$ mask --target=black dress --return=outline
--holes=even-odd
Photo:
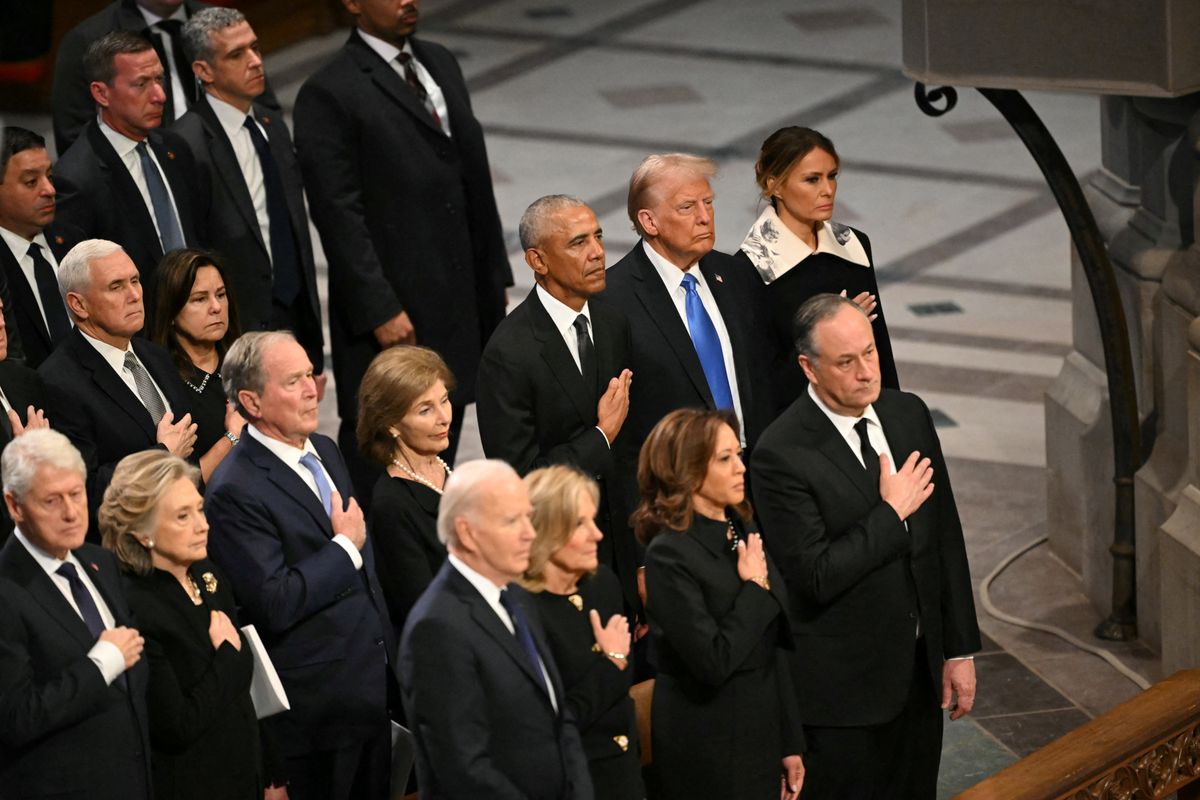
[[[244,638],[240,651],[227,642],[214,651],[208,632],[212,610],[224,611],[236,623],[236,607],[231,587],[213,563],[203,559],[188,570],[201,591],[202,605],[195,605],[175,577],[159,569],[146,576],[127,576],[128,599],[145,642],[144,656],[150,667],[148,699],[154,792],[157,800],[260,800],[265,786],[256,714],[249,693],[254,659]]]
[[[720,798],[724,800],[776,800],[780,794],[783,757],[804,752],[804,739],[789,662],[792,640],[786,614],[787,600],[783,577],[768,558],[769,592],[737,575],[737,555],[727,534],[730,524],[696,515],[689,531],[663,531],[653,538],[646,553],[647,610],[658,656],[659,668],[652,704],[654,762],[662,789],[661,798]]]
[[[376,561],[376,571],[393,624],[398,631],[402,630],[411,609],[446,559],[446,547],[438,540],[436,522],[441,494],[418,482],[391,476],[385,473],[376,482],[373,492],[368,527]]]
[[[868,237],[856,229],[830,222],[829,229],[838,240],[852,233],[865,253],[868,265],[855,263],[832,252],[818,250],[797,263],[779,266],[789,267],[766,285],[764,294],[771,340],[776,347],[772,372],[777,410],[784,408],[792,403],[808,385],[802,369],[798,364],[793,333],[793,318],[800,305],[817,294],[846,292],[850,299],[863,292],[873,294],[879,301],[874,311],[876,318],[872,323],[883,387],[899,389],[898,374],[886,322],[884,303],[880,296]],[[736,256],[748,262],[762,274],[761,262],[770,257],[763,253],[760,232],[765,215],[757,222]],[[780,236],[794,236],[788,231],[782,231]]]
[[[567,694],[566,702],[579,728],[597,800],[641,800],[646,796],[642,786],[635,709],[629,693],[632,675],[632,665],[621,671],[604,655],[594,649],[595,641],[588,615],[593,608],[599,611],[603,625],[615,614],[624,613],[620,583],[611,569],[602,564],[594,575],[581,579],[573,595],[558,595],[545,590],[534,595],[548,640]]]
[[[225,433],[226,397],[219,372],[208,373],[194,366],[182,376],[192,400],[192,412],[193,421],[197,426],[194,450],[195,454],[204,455]]]

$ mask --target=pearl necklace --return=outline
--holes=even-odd
[[[426,486],[438,494],[442,495],[442,489],[437,487],[433,483],[417,473],[409,466],[401,462],[397,459],[393,459],[391,463],[415,481]],[[435,455],[434,458],[444,471],[447,478],[452,474],[452,470],[440,457]]]
[[[215,372],[211,373],[205,373],[205,376],[198,387],[185,378],[184,381],[187,386],[199,394],[203,394],[209,380],[215,375],[219,378],[220,377],[219,372]]]

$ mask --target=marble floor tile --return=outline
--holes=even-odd
[[[969,716],[950,723],[946,714],[943,732],[943,747],[937,794],[938,800],[948,800],[976,783],[1013,763],[1017,759],[1012,751]]]
[[[976,290],[953,289],[904,283],[883,287],[880,293],[886,292],[889,323],[902,327],[935,330],[947,333],[966,333],[974,335],[989,335],[1054,343],[1069,343],[1071,334],[1070,305],[1069,301],[1029,297],[1004,296]],[[914,304],[952,301],[964,309],[964,314],[921,317],[908,310]]]
[[[922,397],[931,409],[939,409],[958,423],[957,427],[939,430],[939,436],[944,454],[949,457],[970,458],[1036,467],[1045,466],[1043,409],[1041,403],[1021,402],[978,397],[965,394],[924,391]]]
[[[1008,715],[1038,711],[1074,709],[1072,702],[1048,684],[1008,652],[976,656],[975,661],[976,671],[979,688],[972,716],[977,720],[999,715]]]
[[[909,364],[935,365],[950,368],[981,369],[1027,376],[1037,376],[1050,379],[1058,375],[1062,365],[1061,357],[986,348],[912,340],[893,335],[891,340],[897,360]]]
[[[1003,715],[976,719],[977,724],[1020,757],[1028,755],[1089,721],[1092,717],[1078,709],[1063,709],[1019,714]]]

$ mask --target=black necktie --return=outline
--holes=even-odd
[[[180,104],[185,108],[190,108],[196,99],[196,83],[192,69],[184,48],[182,33],[183,22],[175,19],[166,19],[155,23],[154,27],[160,30],[168,36],[171,42],[172,58],[169,63],[159,35],[148,36],[154,44],[166,73],[164,84],[167,98],[164,110],[163,127],[167,126],[175,120]],[[185,94],[183,98],[173,98],[171,75],[173,72],[178,77]]]
[[[273,276],[273,296],[276,301],[289,309],[300,292],[301,277],[294,232],[278,167],[266,138],[253,119],[248,115],[243,124],[249,133],[261,165],[263,176],[269,222],[271,259]]]
[[[544,679],[538,652],[523,612],[508,590],[504,589],[500,593],[500,603],[508,613],[512,622],[515,636],[523,648],[544,691],[548,691]]]
[[[68,580],[72,595],[84,622],[93,636],[98,638],[106,629],[99,611],[91,594],[80,578],[73,564],[65,561],[55,572]]]
[[[43,309],[47,327],[48,337],[52,345],[57,343],[70,332],[71,324],[67,316],[54,271],[42,253],[39,245],[32,242],[27,253],[33,261],[35,281]]]
[[[430,98],[427,90],[420,80],[412,64],[413,56],[409,53],[401,51],[396,57],[403,69],[405,80],[440,129],[442,125],[441,120],[436,108]]]
[[[861,454],[865,468],[872,481],[874,486],[878,488],[881,475],[879,456],[871,444],[868,435],[869,419],[863,418],[858,421],[854,427],[860,439],[860,446]]]
[[[597,370],[594,346],[588,331],[588,320],[585,315],[579,314],[573,324],[576,334],[581,373],[585,381],[589,386],[595,384],[597,379],[596,370]]]

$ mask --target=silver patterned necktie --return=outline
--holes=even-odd
[[[153,423],[156,427],[166,413],[166,409],[162,400],[150,377],[147,372],[131,349],[125,354],[124,366],[132,374],[139,398],[150,414]]]

